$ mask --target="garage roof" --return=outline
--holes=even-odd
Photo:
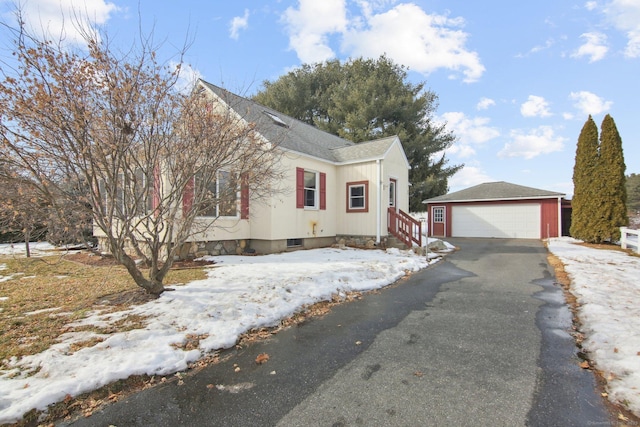
[[[526,199],[542,199],[564,197],[565,193],[560,193],[523,186],[502,181],[498,182],[485,183],[459,191],[428,199],[422,202],[428,204],[435,202],[458,202],[481,201],[511,200]]]

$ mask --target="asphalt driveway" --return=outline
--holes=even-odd
[[[614,425],[598,393],[592,373],[579,369],[575,346],[569,332],[572,320],[546,261],[547,252],[540,241],[499,239],[450,239],[460,249],[440,263],[382,291],[368,295],[361,300],[335,307],[330,314],[281,332],[264,342],[227,352],[230,360],[171,380],[101,410],[90,417],[66,422],[61,425],[121,426],[146,425],[165,426],[188,425],[235,426],[563,426]],[[258,366],[254,359],[261,353],[270,354],[269,362]]]

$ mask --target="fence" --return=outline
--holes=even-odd
[[[640,253],[639,241],[639,237],[640,231],[631,229],[624,227],[620,227],[621,235],[621,246],[624,250],[630,247],[630,246],[635,248],[635,253]]]

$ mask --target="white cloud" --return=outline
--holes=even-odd
[[[488,126],[489,118],[481,117],[468,118],[463,112],[446,112],[437,120],[446,124],[448,130],[452,131],[457,138],[456,142],[446,150],[448,155],[454,155],[459,158],[466,158],[470,157],[476,153],[474,145],[480,145],[499,136],[500,134],[499,130],[493,127]]]
[[[88,25],[102,25],[106,23],[113,13],[120,10],[115,4],[104,0],[33,0],[20,2],[27,27],[38,33],[43,33],[47,38],[55,40],[63,39],[66,44],[84,44],[82,32],[92,30]]]
[[[489,108],[491,106],[495,106],[496,102],[492,99],[484,97],[482,98],[481,98],[476,107],[479,110],[485,110]]]
[[[569,98],[574,101],[574,107],[584,114],[589,114],[594,115],[599,114],[610,109],[612,102],[610,101],[606,101],[602,98],[588,91],[581,91],[579,92],[571,92]]]
[[[239,34],[240,30],[243,30],[248,28],[249,9],[245,9],[243,17],[235,17],[231,20],[230,27],[230,37],[235,40],[239,39]]]
[[[520,109],[521,113],[524,117],[547,117],[552,115],[549,111],[549,105],[547,101],[542,97],[533,95],[530,95],[525,103],[522,104]]]
[[[450,18],[444,15],[428,14],[420,7],[412,3],[404,3],[387,10],[395,2],[391,0],[368,1],[360,0],[353,3],[358,10],[347,10],[346,0],[299,0],[298,8],[289,7],[283,16],[289,34],[290,48],[294,50],[301,61],[306,63],[321,62],[335,56],[335,52],[329,43],[329,35],[336,35],[341,41],[341,52],[351,57],[361,57],[377,58],[384,54],[398,63],[426,75],[440,69],[450,70],[467,82],[477,81],[485,70],[476,52],[469,50],[466,46],[468,34],[461,30],[465,21],[461,18]]]
[[[526,133],[520,130],[512,130],[510,134],[511,142],[507,143],[497,155],[502,158],[521,157],[527,159],[531,159],[540,155],[563,150],[565,138],[556,136],[553,129],[548,126],[541,126]]]
[[[544,45],[537,45],[532,48],[525,54],[517,54],[516,57],[519,58],[523,58],[535,53],[540,52],[542,51],[550,48],[556,43],[554,39],[551,38],[546,41]]]
[[[285,11],[283,19],[286,24],[290,39],[290,48],[294,50],[302,63],[311,63],[322,62],[332,58],[336,55],[328,43],[327,35],[334,33],[341,33],[347,30],[346,5],[344,0],[325,0],[321,1],[311,0],[299,0],[299,9],[290,7]]]
[[[597,32],[589,32],[581,35],[580,37],[586,40],[584,44],[579,47],[576,51],[571,54],[571,57],[578,58],[585,57],[589,57],[589,62],[595,62],[604,58],[609,49],[606,44],[607,40],[607,36],[605,34]]]
[[[174,61],[170,61],[170,66],[174,69],[180,65],[179,75],[178,80],[176,84],[176,88],[180,91],[186,93],[192,90],[196,83],[198,79],[202,78],[202,74],[198,70],[193,68],[190,64],[180,64]]]
[[[610,22],[619,30],[626,33],[628,41],[625,51],[625,56],[632,58],[636,58],[640,57],[640,3],[636,0],[613,0],[604,7],[604,12]]]
[[[496,181],[487,174],[487,173],[477,166],[466,165],[452,176],[448,181],[451,192],[456,191],[483,183]]]
[[[428,14],[417,5],[411,3],[401,4],[386,12],[366,16],[366,28],[353,27],[344,35],[343,49],[354,56],[377,57],[385,53],[397,63],[408,66],[413,70],[425,74],[429,74],[439,69],[453,70],[456,74],[461,73],[465,82],[473,82],[478,80],[485,70],[477,53],[469,50],[465,46],[468,34],[461,30],[464,25],[463,18],[450,18],[444,15]]]
[[[587,1],[585,4],[585,8],[590,11],[591,11],[597,8],[597,6],[598,6],[596,1]]]

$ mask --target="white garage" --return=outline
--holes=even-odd
[[[483,237],[506,238],[527,238],[540,239],[540,222],[541,210],[539,204],[491,204],[489,205],[452,206],[452,237]]]

